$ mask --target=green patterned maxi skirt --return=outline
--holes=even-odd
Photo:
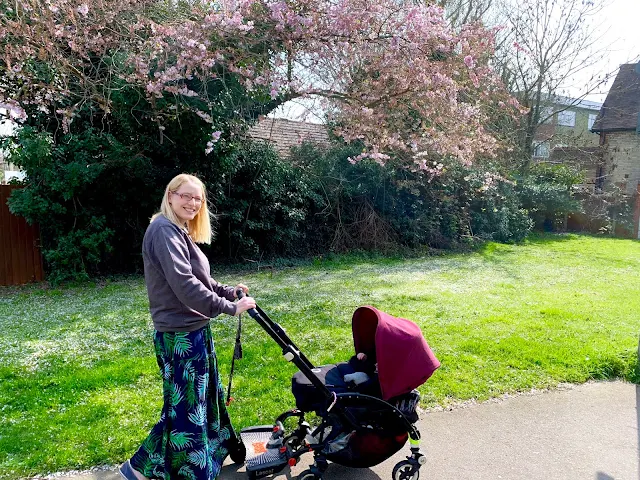
[[[223,388],[219,376],[213,340],[208,325],[196,331],[169,333],[156,331],[154,337],[156,357],[163,379],[163,390],[164,402],[160,419],[130,461],[133,468],[150,478],[198,480],[214,480],[219,473],[227,452],[227,440],[236,438],[225,405]]]

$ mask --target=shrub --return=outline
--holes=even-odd
[[[298,256],[308,253],[309,249],[307,244],[308,222],[312,205],[319,201],[318,196],[305,172],[285,159],[281,159],[271,146],[264,143],[247,141],[238,148],[228,170],[220,179],[213,199],[218,215],[218,233],[215,243],[210,251],[232,261],[247,259],[257,260],[277,255]]]
[[[310,145],[304,145],[293,152],[293,161],[310,174],[322,194],[321,209],[314,214],[323,221],[317,228],[323,241],[331,251],[342,251],[355,249],[380,250],[396,248],[400,246],[415,247],[427,245],[436,248],[454,248],[462,243],[467,243],[472,237],[489,238],[501,241],[518,241],[525,237],[531,227],[526,211],[520,208],[516,193],[509,183],[499,182],[489,188],[484,184],[486,170],[463,167],[457,161],[443,164],[440,175],[433,177],[399,168],[392,159],[383,166],[367,159],[354,164],[348,160],[359,153],[359,145],[337,146],[325,150]]]
[[[565,229],[565,222],[567,217],[570,213],[582,211],[580,201],[575,194],[575,187],[583,182],[583,174],[578,166],[562,164],[535,163],[524,173],[516,176],[518,193],[522,207],[528,211],[536,229],[552,231]]]
[[[119,271],[132,271],[139,267],[139,250],[134,246],[140,244],[141,234],[157,197],[155,186],[150,181],[152,168],[148,161],[107,133],[88,129],[77,134],[70,133],[55,140],[53,134],[38,131],[31,127],[23,127],[16,137],[5,142],[11,151],[11,161],[23,169],[28,179],[25,188],[13,191],[9,201],[11,211],[26,218],[29,223],[38,223],[41,231],[43,254],[50,280],[57,281]]]

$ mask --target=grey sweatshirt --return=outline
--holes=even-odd
[[[232,302],[234,298],[233,287],[222,285],[211,278],[209,261],[199,248],[185,232],[161,214],[149,225],[144,236],[142,249],[145,279],[149,300],[151,315],[155,329],[162,332],[194,331],[206,325],[210,319],[222,313],[234,315],[236,311],[236,305]]]

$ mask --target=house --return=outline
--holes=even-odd
[[[599,134],[600,144],[603,150],[603,158],[606,182],[620,187],[626,194],[631,195],[636,192],[640,183],[640,64],[622,64],[618,73],[593,126],[592,131]]]
[[[627,195],[637,194],[635,198],[634,233],[636,238],[640,238],[639,222],[640,218],[640,62],[636,64],[625,64],[621,66],[596,120],[592,128],[593,132],[599,133],[603,154],[604,185],[610,184],[617,185]]]
[[[548,97],[541,109],[540,117],[542,122],[538,127],[535,134],[533,144],[534,150],[533,155],[534,159],[543,161],[549,159],[554,148],[584,148],[597,147],[599,143],[598,136],[593,134],[591,130],[602,104],[597,102],[556,95]]]
[[[326,125],[320,124],[296,121],[280,118],[267,118],[261,120],[248,131],[248,136],[255,140],[259,140],[272,144],[277,153],[286,158],[290,153],[291,147],[299,145],[305,141],[322,145],[329,145],[329,138]]]

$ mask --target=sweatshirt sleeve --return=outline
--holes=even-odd
[[[235,300],[234,287],[232,286],[227,286],[219,283],[215,279],[211,278],[211,284],[214,291],[218,296],[225,298],[233,302]]]
[[[215,317],[221,313],[235,315],[237,306],[232,302],[210,290],[193,274],[189,256],[188,248],[184,239],[169,227],[161,227],[153,241],[154,253],[169,285],[178,299],[188,307],[210,318]]]

